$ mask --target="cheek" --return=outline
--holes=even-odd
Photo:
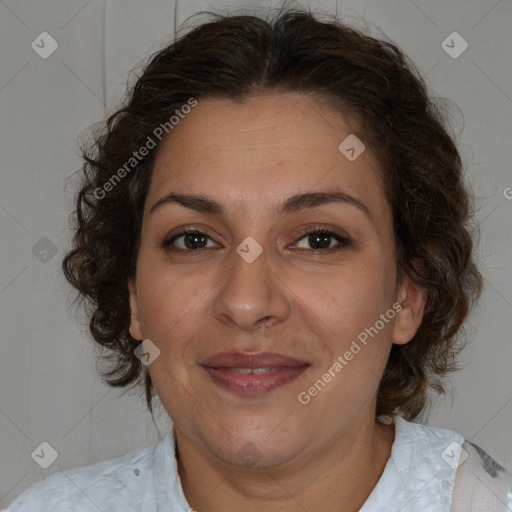
[[[318,350],[324,354],[306,386],[302,391],[317,393],[315,414],[320,412],[327,417],[340,417],[355,413],[368,404],[375,397],[390,349],[394,312],[392,308],[393,296],[385,275],[371,274],[363,268],[358,269],[354,266],[349,273],[339,274],[321,283],[317,281],[316,288],[313,281],[309,283],[307,304],[312,309],[304,308],[302,313],[310,324],[315,321],[322,343]],[[390,311],[385,321],[381,320],[381,316]]]
[[[201,287],[201,280],[189,276],[186,280],[167,271],[146,268],[141,270],[138,276],[138,292],[141,330],[144,338],[148,338],[160,349],[160,354],[148,368],[157,394],[172,417],[179,415],[180,410],[186,410],[191,407],[187,400],[187,395],[177,390],[192,389],[190,378],[190,367],[193,363],[193,354],[196,347],[200,326],[199,319],[204,318],[205,292]]]
[[[173,339],[177,341],[187,338],[187,328],[194,324],[193,320],[204,303],[203,299],[208,292],[201,285],[201,277],[191,277],[185,278],[178,276],[167,270],[148,267],[144,268],[141,264],[138,276],[137,288],[140,322],[143,336],[153,340],[158,344],[167,339]]]
[[[318,403],[319,408],[326,404],[332,407],[331,413],[341,414],[348,409],[360,407],[362,402],[374,396],[389,353],[393,326],[394,310],[382,321],[380,315],[387,315],[394,301],[394,274],[391,265],[381,254],[374,253],[373,256],[357,258],[331,274],[329,278],[309,278],[301,283],[301,294],[305,299],[300,314],[311,325],[316,321],[316,331],[320,336],[322,343],[319,351],[324,354],[319,360],[319,364],[309,384],[314,386],[317,381],[329,382]]]
[[[363,329],[368,326],[373,324],[392,304],[394,296],[394,275],[393,270],[382,257],[363,257],[354,258],[345,265],[334,268],[328,275],[316,276],[298,276],[294,285],[297,294],[310,311],[314,312],[334,334],[348,333]]]

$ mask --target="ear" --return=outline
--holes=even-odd
[[[134,339],[141,340],[143,339],[141,332],[140,320],[138,306],[136,290],[134,279],[129,279],[128,284],[129,291],[130,317],[130,322],[129,333]]]
[[[397,299],[401,307],[396,316],[393,333],[393,343],[401,345],[408,343],[414,336],[422,322],[424,310],[427,302],[428,296],[427,292],[414,283],[408,275],[405,275],[399,290]]]

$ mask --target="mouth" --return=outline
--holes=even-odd
[[[215,384],[241,395],[257,395],[266,393],[283,386],[294,380],[309,367],[309,363],[275,353],[246,354],[233,352],[215,354],[201,363],[201,367],[205,370]]]

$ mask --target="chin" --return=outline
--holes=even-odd
[[[223,423],[216,435],[208,435],[203,440],[211,452],[222,461],[239,467],[254,468],[269,468],[281,465],[292,459],[304,447],[298,441],[302,436],[290,424],[286,424],[290,418],[283,414],[283,418],[276,421],[275,417],[266,419],[262,418],[244,418],[228,426]]]
[[[228,447],[224,446],[220,447],[219,452],[214,451],[215,455],[224,462],[238,467],[252,469],[268,469],[280,466],[294,458],[295,454],[293,446],[289,446],[282,443],[268,442],[264,444],[258,443],[258,444],[241,439],[239,442],[235,443]]]

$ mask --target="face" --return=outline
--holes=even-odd
[[[145,206],[135,281],[130,282],[131,335],[138,340],[149,339],[161,352],[148,368],[157,394],[174,423],[176,431],[222,461],[240,465],[246,464],[245,452],[255,452],[250,463],[272,467],[320,449],[374,419],[377,389],[392,343],[405,343],[413,336],[421,320],[421,297],[409,280],[397,287],[392,216],[374,156],[367,147],[357,158],[337,148],[344,139],[357,132],[356,126],[331,109],[303,95],[289,93],[253,97],[242,104],[219,98],[203,98],[159,146]],[[270,352],[290,359],[272,357],[252,360],[250,356]],[[398,314],[391,306],[406,300]],[[264,369],[249,374],[251,367]]]

